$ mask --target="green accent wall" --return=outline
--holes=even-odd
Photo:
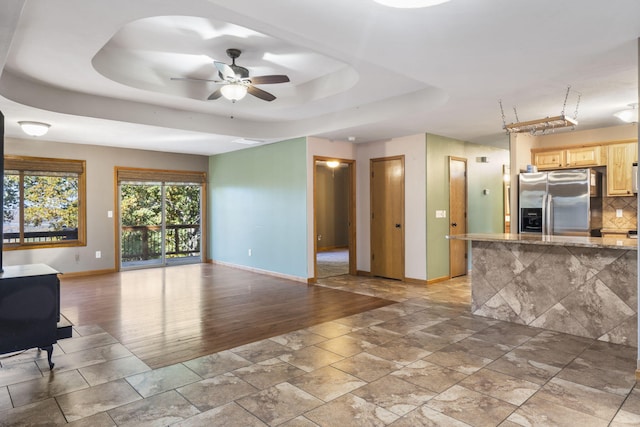
[[[504,229],[503,214],[504,199],[502,166],[509,163],[509,151],[502,149],[467,142],[431,134],[427,134],[426,162],[427,180],[427,274],[428,280],[449,276],[449,246],[446,237],[449,232],[449,156],[467,159],[467,233],[502,233]],[[445,210],[448,218],[435,218],[435,210]],[[488,162],[479,161],[481,157],[486,157]],[[488,194],[484,194],[484,189],[488,190]]]
[[[209,158],[209,259],[303,278],[307,277],[307,204],[306,138],[297,138],[276,143],[213,156]]]

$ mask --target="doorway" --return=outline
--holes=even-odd
[[[202,262],[204,249],[202,236],[204,232],[202,222],[204,206],[204,173],[176,172],[116,168],[117,183],[116,202],[118,225],[117,241],[118,267],[122,270]]]
[[[449,235],[466,234],[467,226],[467,160],[463,158],[459,158],[451,156],[449,158],[449,210],[450,214]],[[454,239],[449,239],[450,278],[467,275],[467,241]]]
[[[356,275],[355,214],[355,161],[314,156],[314,234],[315,238],[314,251],[314,278],[324,278],[348,274]]]
[[[371,159],[370,164],[371,175],[370,180],[371,208],[371,275],[400,280],[404,280],[404,156],[398,156],[375,159]]]

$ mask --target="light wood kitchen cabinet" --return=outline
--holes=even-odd
[[[607,145],[607,196],[629,196],[633,195],[632,190],[632,166],[633,162],[637,161],[637,143],[624,143]]]
[[[533,155],[533,164],[537,166],[539,170],[554,169],[562,168],[565,162],[565,150],[544,150],[546,151],[534,152]]]
[[[568,168],[577,168],[584,167],[601,166],[606,164],[606,148],[600,145],[589,146],[569,147],[550,149],[532,149],[532,163],[537,166],[539,170],[546,170]]]
[[[602,146],[591,146],[589,147],[572,148],[566,150],[566,167],[578,167],[597,166],[601,165],[601,156]]]

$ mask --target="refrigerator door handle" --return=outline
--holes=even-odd
[[[541,230],[542,235],[546,235],[547,233],[547,219],[546,208],[547,202],[546,204],[547,198],[547,194],[544,194],[542,198],[542,232]]]
[[[546,203],[546,215],[545,220],[547,232],[545,234],[549,235],[553,235],[553,199],[552,195],[548,194],[547,196]]]

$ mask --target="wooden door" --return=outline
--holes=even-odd
[[[449,188],[450,206],[449,210],[450,214],[449,235],[466,234],[467,222],[467,202],[466,159],[451,157],[449,159]],[[467,241],[449,239],[450,276],[455,277],[467,274]]]
[[[371,271],[372,275],[401,280],[404,280],[404,156],[379,159],[372,159],[370,164],[371,170]]]

